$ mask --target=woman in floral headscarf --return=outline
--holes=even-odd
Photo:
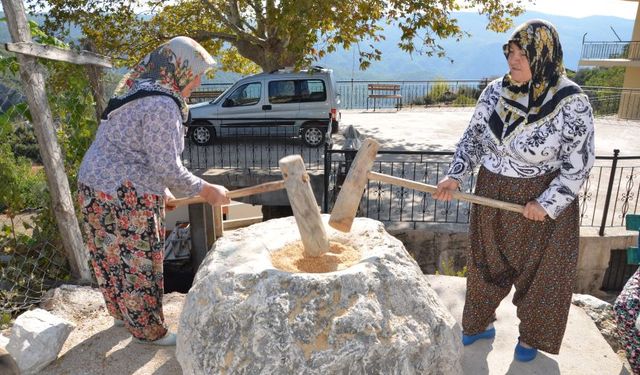
[[[189,110],[185,100],[200,83],[201,76],[216,63],[201,45],[186,37],[176,37],[158,48],[147,56],[123,78],[104,112],[95,140],[85,155],[79,171],[79,200],[84,220],[83,228],[94,271],[109,312],[114,318],[116,325],[124,325],[139,342],[161,345],[175,345],[175,334],[168,331],[165,325],[162,308],[163,286],[164,225],[165,202],[174,197],[169,189],[179,190],[190,196],[199,194],[213,205],[227,204],[226,189],[222,186],[210,184],[190,172],[182,165],[180,156],[184,147],[183,123],[188,121]]]
[[[524,213],[520,214],[473,204],[470,215],[470,249],[467,258],[468,273],[466,298],[463,315],[463,345],[469,345],[480,339],[492,339],[495,335],[495,310],[514,285],[516,289],[513,302],[517,307],[520,337],[515,347],[515,359],[528,362],[536,357],[537,350],[558,354],[566,326],[578,258],[579,216],[577,195],[594,162],[594,133],[592,111],[587,97],[578,86],[566,77],[562,59],[562,49],[555,27],[546,21],[532,20],[518,27],[503,48],[510,72],[490,83],[481,94],[469,126],[460,140],[446,177],[440,181],[434,197],[441,200],[451,200],[451,191],[462,185],[463,177],[479,166],[475,191],[477,195],[525,205]]]

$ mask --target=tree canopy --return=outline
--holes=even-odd
[[[354,0],[347,1],[289,0],[178,0],[170,2],[158,0],[25,0],[32,13],[46,13],[45,30],[61,35],[68,31],[69,25],[78,25],[85,36],[93,42],[97,52],[117,58],[120,65],[131,65],[162,42],[179,35],[189,36],[199,42],[221,61],[221,69],[246,73],[259,67],[266,72],[285,66],[302,66],[309,65],[340,47],[358,49],[360,69],[365,69],[374,61],[381,59],[381,52],[375,44],[384,38],[384,25],[397,24],[403,33],[397,43],[401,49],[409,53],[444,56],[445,52],[438,42],[445,38],[463,38],[468,34],[460,28],[452,12],[476,7],[479,13],[487,16],[487,28],[496,31],[504,31],[512,25],[512,18],[522,12],[521,4],[523,0],[468,0],[464,2],[453,0]]]

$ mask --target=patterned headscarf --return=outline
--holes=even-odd
[[[509,40],[503,47],[504,56],[508,59],[509,44],[513,43],[523,50],[529,62],[532,76],[528,89],[522,84],[515,83],[511,78],[510,74],[505,75],[505,87],[517,93],[527,92],[531,98],[531,106],[539,106],[538,100],[545,95],[549,88],[556,85],[560,77],[566,73],[563,63],[563,53],[558,34],[554,26],[547,21],[536,19],[527,22],[517,27]]]
[[[528,60],[532,75],[529,82],[519,83],[513,80],[508,72],[502,79],[502,94],[489,121],[490,128],[497,138],[502,140],[509,137],[522,124],[527,124],[535,122],[556,111],[560,102],[567,96],[581,92],[580,88],[574,83],[567,79],[563,61],[563,54],[558,34],[554,26],[546,20],[533,19],[517,27],[507,43],[503,47],[503,53],[508,57],[510,43],[514,43],[523,50]]]
[[[181,92],[192,80],[215,66],[215,61],[203,47],[191,38],[181,36],[172,39],[159,47],[148,55],[124,76],[118,85],[101,118],[107,119],[110,112],[133,100],[148,96],[157,95],[169,96],[177,103],[180,108],[184,122],[188,122],[189,108]]]

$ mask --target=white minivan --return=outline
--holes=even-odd
[[[187,135],[192,142],[198,145],[209,145],[217,138],[234,137],[300,137],[306,146],[317,147],[323,144],[327,138],[338,131],[340,116],[339,108],[340,100],[332,70],[319,67],[314,67],[296,72],[284,69],[245,77],[234,84],[213,101],[190,105],[191,121]]]

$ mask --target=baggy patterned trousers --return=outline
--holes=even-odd
[[[504,297],[508,295],[514,285],[516,290],[513,300],[520,321],[519,332],[522,341],[547,353],[558,354],[567,323],[576,271],[579,248],[579,216],[578,203],[576,199],[554,220],[547,218],[542,222],[528,220],[522,214],[479,205],[472,205],[470,228],[470,250],[467,260],[468,273],[466,297],[462,324],[465,335],[480,334],[495,318],[495,311]],[[557,174],[553,173],[533,178],[513,178],[491,173],[482,166],[478,175],[475,194],[490,198],[524,205],[541,194]]]
[[[162,305],[163,290],[164,204],[162,196],[147,194],[138,195],[133,185],[126,181],[118,190],[115,197],[80,184],[78,198],[83,216],[83,230],[93,269],[109,313],[115,319],[123,320],[127,328],[135,338],[147,341],[152,341],[163,337],[167,331],[164,320]]]

